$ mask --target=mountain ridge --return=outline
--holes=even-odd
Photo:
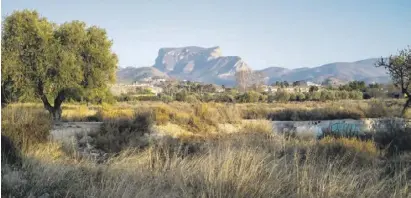
[[[235,85],[235,72],[242,70],[252,70],[250,66],[239,56],[223,56],[221,48],[218,46],[207,48],[195,46],[189,46],[187,47],[179,47],[175,48],[169,47],[159,49],[157,57],[153,66],[149,67],[119,68],[117,75],[118,82],[134,82],[144,77],[155,76],[170,78],[170,77],[182,80],[186,80],[217,84],[229,86]],[[368,58],[351,62],[335,62],[313,67],[304,67],[291,69],[275,66],[264,68],[265,69],[253,70],[263,74],[266,77],[268,85],[277,81],[287,81],[292,82],[302,80],[310,81],[320,83],[329,78],[334,78],[345,82],[355,80],[363,80],[370,84],[372,82],[385,83],[389,81],[389,77],[384,68],[378,68],[374,66],[380,58]]]

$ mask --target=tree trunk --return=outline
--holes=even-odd
[[[61,119],[62,112],[61,105],[64,100],[65,100],[64,91],[60,91],[54,101],[54,107],[53,105],[52,107],[47,98],[44,94],[40,94],[40,98],[42,101],[45,109],[51,114],[54,121],[60,121]]]
[[[49,111],[52,116],[54,121],[60,121],[61,119],[62,111],[61,106],[57,107],[53,107],[51,111]]]
[[[411,103],[411,97],[408,97],[406,102],[403,107],[401,115],[403,116],[401,117],[404,117],[407,110]]]

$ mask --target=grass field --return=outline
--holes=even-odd
[[[67,121],[103,121],[102,131],[93,138],[95,147],[109,154],[108,159],[102,164],[80,157],[77,150],[57,142],[49,142],[48,137],[52,123],[40,104],[13,104],[2,109],[2,135],[8,137],[17,148],[20,163],[15,163],[2,156],[2,195],[18,197],[166,197],[411,197],[411,130],[393,129],[391,133],[368,140],[329,137],[319,140],[301,140],[272,133],[269,119],[292,120],[305,120],[309,118],[338,118],[395,117],[402,105],[401,101],[338,101],[319,103],[310,102],[298,103],[264,104],[178,103],[144,102],[95,105],[67,104],[63,105],[63,119]],[[147,138],[144,134],[151,134],[153,129],[163,131],[165,136],[158,139]],[[257,119],[256,122],[244,124],[243,119]],[[228,126],[237,128],[232,131]]]

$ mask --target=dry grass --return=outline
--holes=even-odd
[[[48,113],[43,110],[36,107],[30,107],[22,105],[14,105],[2,109],[1,116],[2,121],[1,124],[1,133],[11,139],[14,144],[24,152],[30,149],[30,146],[39,143],[47,141],[50,129],[52,124]]]
[[[25,160],[24,167],[20,172],[20,183],[10,186],[12,170],[2,170],[3,182],[3,192],[18,197],[25,197],[29,195],[39,196],[47,193],[52,196],[60,197],[64,196],[73,197],[406,197],[410,196],[410,180],[405,171],[405,167],[395,170],[396,174],[390,176],[386,175],[387,167],[376,163],[364,163],[360,166],[354,163],[345,163],[346,156],[334,156],[321,152],[319,145],[312,142],[307,142],[300,147],[306,149],[302,153],[298,145],[290,143],[294,149],[288,149],[277,140],[282,137],[275,136],[257,135],[253,133],[238,135],[234,139],[230,136],[213,141],[208,141],[188,144],[174,139],[164,139],[153,144],[143,151],[125,150],[118,156],[110,159],[107,164],[97,165],[85,162],[73,162],[69,164],[65,161],[51,160],[43,161],[42,157],[55,148],[43,149],[44,153],[35,155],[31,158]],[[345,142],[344,145],[352,145]]]
[[[17,170],[8,166],[2,167],[2,195],[6,197],[23,197],[48,195],[52,197],[411,197],[411,174],[410,153],[406,150],[401,154],[385,156],[385,150],[378,150],[374,142],[342,138],[326,138],[320,141],[304,141],[272,134],[270,121],[264,120],[257,120],[242,122],[239,114],[245,106],[252,108],[257,105],[249,104],[227,107],[221,104],[208,103],[202,104],[173,103],[169,104],[149,102],[150,103],[120,104],[113,106],[91,107],[90,111],[96,108],[105,124],[102,133],[95,137],[100,148],[110,152],[120,153],[102,164],[96,164],[84,159],[80,160],[67,153],[59,143],[45,143],[41,141],[29,141],[27,131],[39,131],[44,137],[49,121],[42,110],[32,106],[18,108],[14,106],[2,110],[2,129],[8,131],[5,135],[14,137],[13,142],[27,142],[17,146],[24,149],[23,155],[23,166]],[[145,139],[152,119],[157,122],[157,113],[167,115],[169,119],[163,124],[157,123],[154,129],[168,131],[161,139]],[[221,124],[228,124],[239,127],[235,133],[217,133]],[[287,105],[268,104],[260,108],[287,108]],[[319,104],[308,103],[306,109],[315,108]],[[167,108],[166,112],[155,112],[154,108]],[[386,141],[395,140],[400,136],[391,135]]]

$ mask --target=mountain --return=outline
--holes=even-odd
[[[207,83],[223,84],[230,85],[234,84],[234,76],[237,70],[252,70],[239,56],[222,56],[221,47],[217,47],[205,48],[194,46],[189,47],[173,48],[161,48],[155,61],[154,67],[172,77],[194,81],[199,81]]]
[[[188,47],[172,48],[163,48],[159,49],[157,58],[155,60],[155,64],[151,67],[133,67],[119,68],[117,75],[118,82],[123,83],[130,83],[145,77],[153,76],[177,78],[181,80],[186,80],[217,84],[229,86],[235,85],[235,75],[236,71],[245,70],[252,70],[239,56],[223,56],[221,48],[217,47],[206,48],[194,46]],[[257,71],[263,74],[269,84],[279,81],[287,81],[291,82],[303,80],[320,83],[327,79],[340,83],[356,80],[362,80],[368,83],[375,82],[382,83],[386,83],[390,81],[389,77],[384,68],[376,68],[374,65],[378,59],[373,58],[352,62],[339,62],[331,63],[315,67],[305,67],[293,69],[289,69],[280,67],[270,67]]]
[[[384,83],[389,81],[389,77],[386,72],[386,71],[383,67],[378,68],[374,66],[378,59],[374,58],[352,62],[339,62],[331,63],[316,67],[308,68],[309,67],[293,69],[289,69],[278,67],[270,67],[259,71],[266,73],[269,78],[268,83],[272,83],[276,81],[283,81],[285,80],[291,82],[302,80],[311,81],[319,83],[323,82],[325,80],[330,78],[344,82],[355,80],[363,80],[367,82],[367,83],[376,82]]]
[[[155,76],[160,77],[169,78],[168,75],[153,67],[120,67],[117,72],[117,83],[131,84],[132,83],[147,77],[153,77]]]

